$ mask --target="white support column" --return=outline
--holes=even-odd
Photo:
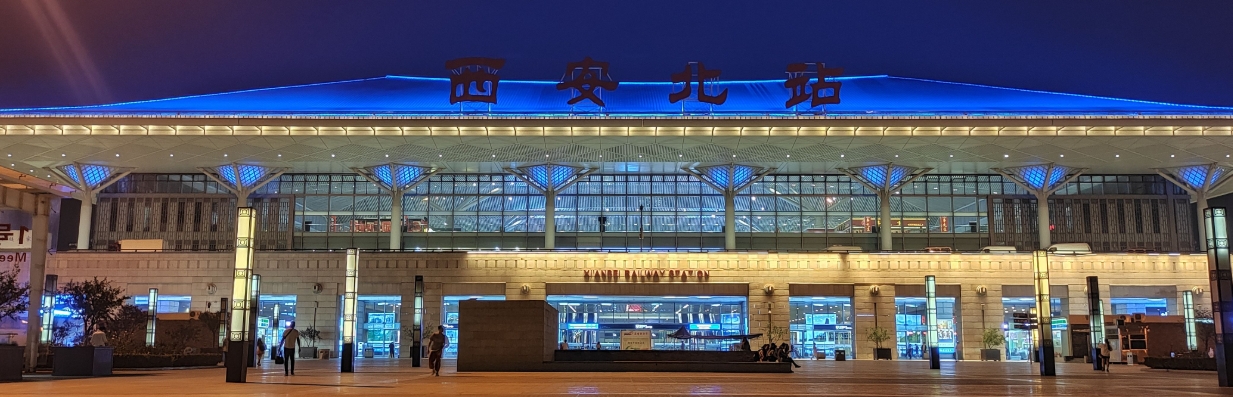
[[[391,192],[391,222],[389,239],[390,241],[390,250],[401,250],[403,229],[402,226],[402,200],[404,192],[401,191]]]
[[[1209,208],[1206,192],[1196,192],[1193,194],[1196,205],[1196,219],[1199,225],[1198,230],[1198,246],[1200,251],[1203,251],[1207,249],[1206,230],[1202,223],[1205,210]]]
[[[26,344],[27,372],[33,372],[38,360],[42,320],[41,316],[42,304],[45,285],[47,254],[50,241],[51,229],[50,215],[53,209],[57,209],[59,198],[46,194],[37,195],[37,203],[34,211],[31,230],[33,234],[30,255],[30,265],[29,294],[30,298],[27,309],[27,327]]]
[[[545,239],[543,248],[550,250],[555,249],[555,208],[556,190],[549,190],[544,192],[545,200],[545,208],[544,231]]]
[[[882,251],[893,251],[893,246],[892,229],[893,221],[891,217],[890,191],[880,191],[878,195],[880,211],[879,220],[879,234],[880,244],[879,249]]]
[[[724,218],[725,250],[731,251],[736,249],[735,222],[735,193],[725,192],[723,196],[724,200]]]
[[[1050,216],[1050,212],[1048,204],[1048,195],[1036,194],[1037,199],[1038,231],[1039,249],[1048,249],[1051,244]]]
[[[94,205],[94,201],[97,200],[97,196],[89,193],[88,197],[83,197],[81,200],[77,240],[77,249],[92,249],[90,243],[92,227],[92,210]]]

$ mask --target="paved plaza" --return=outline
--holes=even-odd
[[[54,379],[40,374],[24,382],[0,384],[3,396],[49,396],[78,395],[107,396],[174,395],[284,395],[307,396],[352,395],[372,396],[391,395],[547,396],[552,395],[629,395],[654,396],[701,395],[747,396],[838,395],[847,396],[904,396],[935,395],[993,396],[1002,395],[1173,396],[1233,395],[1233,389],[1218,389],[1214,372],[1167,372],[1140,367],[1115,366],[1110,374],[1094,372],[1084,364],[1058,364],[1058,377],[1043,379],[1033,374],[1028,363],[965,362],[943,364],[942,371],[930,371],[926,362],[914,361],[806,361],[794,374],[610,373],[456,373],[450,361],[440,377],[430,377],[427,367],[413,368],[409,359],[358,359],[356,374],[339,374],[337,361],[301,361],[295,377],[284,377],[281,367],[269,365],[250,372],[248,384],[225,384],[223,368],[147,371],[120,371],[110,378]]]

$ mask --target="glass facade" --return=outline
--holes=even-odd
[[[723,196],[687,174],[591,174],[558,193],[555,203],[558,248],[629,250],[715,250],[723,248]],[[404,196],[401,223],[405,249],[482,250],[539,248],[543,243],[545,198],[512,175],[499,174],[437,174]],[[875,194],[844,175],[768,175],[735,197],[737,245],[744,249],[816,250],[832,245],[873,245],[879,206]],[[1028,193],[999,175],[927,175],[905,186],[891,198],[896,248],[922,249],[926,246],[948,246],[970,251],[1010,237],[997,235],[1034,231],[1034,213],[1003,208],[1003,202],[1031,202]],[[387,248],[391,198],[366,179],[356,174],[291,174],[282,176],[257,190],[252,197],[273,214],[262,224],[266,234],[278,229],[277,246],[295,249],[346,248]],[[1055,193],[1058,199],[1093,197],[1126,201],[1093,203],[1093,208],[1064,216],[1083,224],[1058,223],[1074,233],[1113,227],[1108,233],[1141,233],[1121,226],[1191,215],[1162,202],[1141,210],[1137,199],[1185,198],[1185,192],[1156,175],[1084,175]],[[102,207],[98,215],[118,218],[95,222],[109,241],[146,230],[198,230],[170,227],[161,223],[210,221],[206,219],[179,219],[165,214],[214,214],[209,211],[178,211],[157,200],[122,201]],[[102,196],[152,193],[203,196],[225,195],[226,190],[199,174],[132,174],[106,189]],[[1113,251],[1125,245],[1157,247],[1163,250],[1190,244],[1168,236],[1190,232],[1153,226],[1152,230],[1165,234],[1146,242],[1127,237],[1109,243]],[[285,217],[281,211],[287,201],[292,203]],[[211,244],[189,244],[193,247],[206,247]]]
[[[157,295],[157,304],[156,313],[188,313],[190,310],[191,300],[191,296],[183,295]],[[144,311],[148,308],[149,299],[149,295],[140,295],[130,298],[128,303],[136,306]]]
[[[1117,315],[1124,315],[1143,314],[1151,316],[1166,316],[1174,313],[1169,308],[1169,304],[1168,299],[1162,298],[1111,298],[1110,303],[1112,307],[1112,314]]]
[[[397,354],[401,338],[401,296],[369,296],[359,295],[357,299],[356,342],[356,355],[360,357],[390,357],[391,353]],[[339,325],[341,330],[341,316],[338,317]]]
[[[741,340],[703,339],[678,339],[667,336],[683,328],[693,335],[708,336],[739,335],[747,333],[746,314],[747,297],[673,296],[654,297],[640,296],[596,296],[559,295],[548,297],[548,302],[560,311],[560,340],[568,344],[570,349],[620,349],[620,334],[622,330],[650,330],[652,335],[652,348],[658,350],[737,350]]]
[[[1005,352],[1005,359],[1009,361],[1025,361],[1029,358],[1034,345],[1032,330],[1015,329],[1013,319],[1014,313],[1029,314],[1035,307],[1035,298],[1025,297],[1017,298],[1003,298],[1003,307],[1004,313],[1002,325],[1006,341],[1003,347]],[[1066,305],[1069,299],[1051,298],[1051,303],[1053,323],[1051,327],[1056,354],[1069,355],[1070,348]]]
[[[928,325],[926,319],[926,299],[910,297],[904,298],[895,298],[896,312],[896,321],[897,347],[901,359],[925,359],[927,351],[927,335]],[[960,331],[958,319],[956,315],[956,300],[952,297],[937,297],[938,344],[940,359],[956,359],[956,352]]]
[[[256,337],[266,340],[267,349],[277,349],[281,340],[282,332],[286,330],[292,322],[296,321],[297,307],[297,299],[295,295],[264,295],[260,295]],[[302,331],[312,324],[296,324],[297,328]],[[301,346],[311,346],[311,342],[307,340],[301,340]],[[267,353],[268,357],[273,355]]]
[[[505,296],[501,295],[475,295],[473,296],[445,296],[443,300],[443,316],[441,323],[445,329],[445,334],[450,343],[443,352],[443,357],[448,358],[456,358],[458,353],[459,311],[459,302],[465,300],[505,300]],[[430,335],[433,331],[430,327],[425,332]]]
[[[790,330],[795,350],[800,357],[816,357],[815,352],[824,352],[828,358],[834,356],[836,350],[843,350],[849,354],[854,354],[853,345],[853,310],[850,297],[790,297],[789,301],[790,311]]]

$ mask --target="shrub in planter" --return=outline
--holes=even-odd
[[[891,348],[883,348],[883,343],[884,343],[891,338],[889,331],[885,328],[876,326],[867,330],[866,337],[867,341],[874,343],[876,347],[874,353],[874,359],[877,360],[881,359],[890,360],[892,359]]]
[[[982,335],[982,342],[984,347],[981,351],[981,361],[1001,361],[1001,349],[997,349],[1005,343],[1005,338],[1000,329],[986,329]]]
[[[314,327],[310,327],[301,332],[302,337],[308,340],[310,346],[301,346],[299,352],[299,357],[304,358],[317,358],[317,349],[316,344],[320,337],[321,332]]]

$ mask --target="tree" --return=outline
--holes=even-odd
[[[29,304],[29,284],[19,284],[17,280],[20,271],[19,266],[15,264],[12,269],[0,273],[0,320],[7,318],[12,319],[16,319],[18,314],[26,312]]]
[[[124,305],[114,312],[111,318],[99,324],[107,329],[108,339],[108,344],[115,348],[116,353],[131,354],[143,352],[145,348],[145,338],[148,315],[140,308],[133,305]]]
[[[124,292],[121,288],[113,286],[111,282],[105,278],[101,280],[96,277],[92,280],[80,281],[71,281],[63,286],[61,292],[69,309],[82,320],[83,340],[91,333],[94,326],[105,324],[114,318],[117,311],[123,304],[125,299]]]

